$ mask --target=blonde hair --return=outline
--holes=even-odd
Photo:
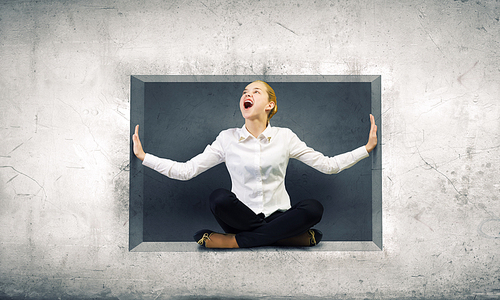
[[[278,109],[277,104],[276,96],[275,92],[271,86],[267,83],[261,80],[257,80],[251,83],[253,83],[258,82],[264,84],[265,88],[266,86],[266,91],[268,95],[268,98],[269,102],[274,102],[274,108],[269,112],[268,117],[268,121],[276,114]]]

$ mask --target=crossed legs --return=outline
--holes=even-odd
[[[267,217],[262,214],[256,214],[240,201],[237,198],[233,193],[225,189],[218,189],[211,194],[210,199],[210,208],[216,219],[226,234],[212,234],[206,242],[206,247],[213,248],[244,248],[260,246],[273,245],[308,246],[310,242],[310,236],[307,231],[320,221],[323,213],[323,206],[317,201],[312,199],[300,201],[285,212],[278,211]]]

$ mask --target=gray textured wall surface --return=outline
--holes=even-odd
[[[191,295],[199,295],[199,299],[231,298],[310,299],[348,299],[427,298],[480,299],[500,298],[500,160],[499,156],[500,2],[492,0],[390,1],[374,0],[338,1],[43,1],[0,1],[0,221],[0,297],[62,299],[94,298],[111,299],[187,299]],[[319,75],[382,75],[382,102],[384,142],[383,163],[383,251],[354,252],[274,251],[202,251],[191,253],[141,253],[128,251],[129,100],[130,74],[187,75]]]

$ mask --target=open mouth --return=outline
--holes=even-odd
[[[244,108],[247,109],[252,107],[254,103],[249,99],[248,99],[244,101]]]

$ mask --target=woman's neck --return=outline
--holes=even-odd
[[[254,119],[256,120],[250,120],[246,119],[245,122],[245,126],[246,128],[249,132],[253,136],[257,138],[267,127],[268,122],[266,119],[265,121]]]

